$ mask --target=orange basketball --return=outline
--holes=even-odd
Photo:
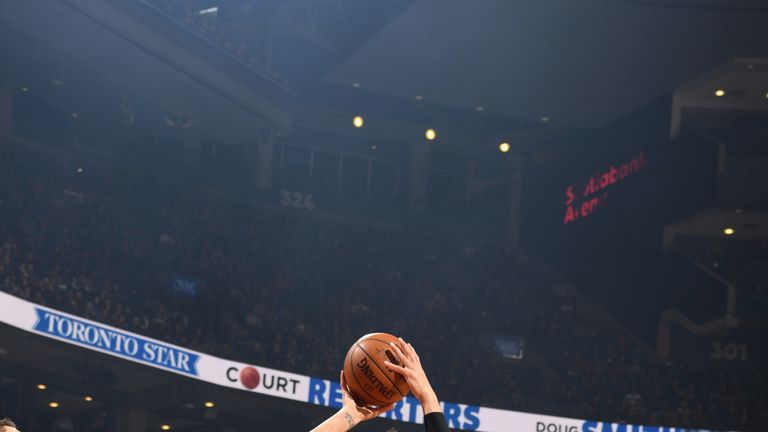
[[[384,362],[388,360],[392,363],[399,364],[397,358],[389,345],[390,342],[397,341],[397,337],[386,333],[372,333],[362,337],[352,345],[347,354],[344,363],[344,373],[349,391],[358,403],[367,406],[384,406],[392,404],[400,400],[409,393],[410,389],[404,377],[386,367]]]

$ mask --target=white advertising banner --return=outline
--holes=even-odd
[[[223,359],[143,336],[32,303],[0,291],[0,321],[19,329],[177,374],[214,384],[286,399],[330,407],[341,407],[341,390],[338,382],[331,381]],[[637,426],[548,416],[441,401],[448,425],[454,429],[494,432],[704,432],[707,431],[667,427]],[[418,401],[410,395],[397,403],[394,409],[381,416],[395,420],[423,424],[423,415]]]

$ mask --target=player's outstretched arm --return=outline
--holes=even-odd
[[[397,343],[390,343],[399,363],[399,365],[386,361],[385,365],[389,368],[401,374],[407,381],[413,394],[419,401],[422,406],[424,415],[424,424],[428,432],[448,432],[448,428],[437,397],[430,383],[422,366],[418,355],[412,345],[399,338]]]
[[[340,380],[343,405],[341,409],[310,432],[345,432],[351,429],[359,423],[373,418],[393,408],[393,405],[386,406],[373,409],[357,405],[347,390],[347,384],[342,370],[340,376]]]

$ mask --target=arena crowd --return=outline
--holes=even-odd
[[[254,204],[242,199],[99,167],[78,170],[5,146],[0,157],[0,290],[74,314],[221,357],[335,380],[347,347],[361,335],[382,330],[407,337],[421,353],[438,393],[445,400],[570,417],[659,425],[737,429],[768,423],[766,386],[755,386],[766,378],[750,368],[704,361],[679,363],[656,361],[651,349],[639,341],[547,267],[522,253],[511,254],[494,240],[464,237]],[[524,359],[508,361],[492,348],[494,335],[520,336],[526,340]],[[173,274],[196,281],[196,295],[176,293],[168,285]]]

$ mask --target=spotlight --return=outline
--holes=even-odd
[[[53,401],[49,403],[49,407],[53,408],[57,408],[59,407],[59,403],[54,401]]]
[[[431,129],[427,129],[425,133],[425,138],[426,136],[427,140],[433,141],[436,137],[436,132],[435,130],[430,128]]]
[[[93,400],[94,399],[90,396],[85,396],[84,399],[86,402],[92,402]]]
[[[353,123],[355,127],[360,128],[364,125],[364,120],[362,116],[357,116],[353,118]]]
[[[730,227],[725,227],[727,228],[723,229],[723,233],[728,236],[732,235],[736,232],[735,231],[734,229]]]
[[[415,95],[414,98],[415,100],[419,101],[423,100],[423,96],[421,95]]]
[[[162,430],[166,431],[171,429],[170,425],[166,424],[163,424],[161,427]]]
[[[506,142],[501,142],[503,143],[499,144],[499,150],[503,153],[507,153],[510,149],[510,144]]]
[[[207,408],[213,408],[215,405],[215,403],[210,401],[208,401],[204,403],[204,406]]]
[[[371,149],[375,151],[376,149],[377,151],[377,147],[374,143],[374,145],[371,145]]]
[[[724,96],[726,95],[726,91],[722,89],[719,89],[714,92],[715,96],[720,97]]]
[[[38,384],[37,387],[39,390],[46,390],[47,388],[48,387],[44,384]]]
[[[80,174],[84,172],[82,171],[84,171],[82,167],[78,167],[76,171]]]
[[[484,111],[484,107],[482,106],[478,106],[474,109],[478,112],[482,112]]]
[[[360,88],[361,84],[358,82],[353,82],[352,85],[355,88]]]
[[[548,123],[550,121],[550,117],[546,116],[542,116],[540,120],[541,120],[542,123]]]
[[[77,112],[74,112],[71,114],[72,118],[78,118],[79,116]]]

